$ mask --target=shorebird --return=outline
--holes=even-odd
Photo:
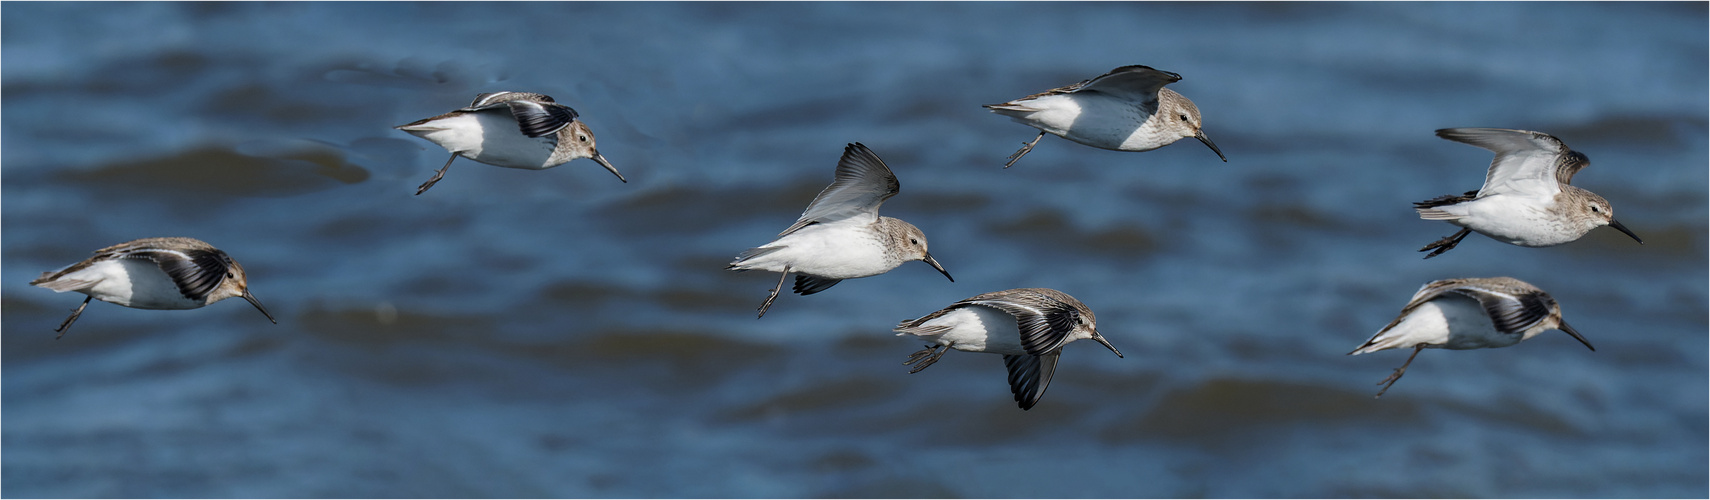
[[[1425,258],[1437,256],[1453,248],[1471,232],[1476,231],[1499,241],[1524,247],[1542,247],[1558,245],[1576,240],[1592,229],[1606,225],[1616,228],[1642,244],[1639,237],[1614,219],[1611,204],[1599,195],[1568,184],[1576,173],[1590,164],[1587,156],[1570,149],[1556,137],[1541,132],[1488,128],[1455,128],[1436,130],[1438,137],[1479,147],[1496,152],[1482,189],[1458,195],[1447,195],[1414,204],[1422,220],[1445,220],[1464,229],[1423,247],[1419,251],[1431,251]]]
[[[778,283],[758,309],[758,317],[762,317],[780,293],[785,279],[792,273],[796,274],[794,293],[806,295],[824,291],[842,280],[878,275],[909,261],[924,261],[953,281],[950,275],[930,254],[924,234],[909,222],[877,215],[880,205],[899,191],[900,185],[888,166],[862,143],[854,143],[847,146],[837,166],[834,182],[817,195],[797,221],[779,234],[778,238],[768,244],[743,251],[726,269],[735,271],[762,270],[782,273]]]
[[[170,237],[139,239],[100,249],[90,258],[55,272],[44,273],[29,284],[60,292],[76,291],[89,296],[56,330],[61,338],[93,298],[137,309],[196,309],[231,297],[242,297],[256,307],[273,323],[278,323],[250,292],[244,268],[224,252],[202,241],[190,238]]]
[[[434,176],[420,186],[416,194],[420,195],[440,180],[453,161],[459,156],[498,167],[535,170],[552,168],[578,158],[591,158],[627,184],[626,179],[596,150],[594,136],[572,108],[555,102],[551,97],[542,94],[521,92],[482,93],[468,106],[440,115],[395,127],[438,144],[451,152],[452,156]]]
[[[1226,158],[1202,130],[1200,114],[1193,101],[1163,86],[1181,80],[1181,75],[1140,65],[1118,67],[1099,77],[999,104],[983,105],[989,110],[1009,117],[1016,122],[1042,130],[1037,137],[1009,157],[1005,167],[1009,167],[1030,151],[1046,133],[1098,148],[1123,151],[1150,151],[1184,138],[1195,138],[1204,143],[1226,162]]]
[[[1026,411],[1038,403],[1052,378],[1063,346],[1076,340],[1091,339],[1103,345],[1122,358],[1121,353],[1097,331],[1095,315],[1087,306],[1066,293],[1046,288],[1022,288],[987,293],[959,301],[945,308],[917,319],[903,321],[892,330],[899,335],[909,334],[935,342],[908,357],[903,365],[915,365],[909,373],[916,373],[933,364],[950,349],[1003,355],[1011,390],[1020,408]]]
[[[1349,355],[1369,353],[1388,349],[1413,347],[1414,351],[1405,363],[1379,384],[1385,386],[1376,396],[1380,397],[1403,375],[1413,359],[1425,348],[1442,348],[1456,350],[1508,347],[1550,329],[1558,329],[1572,336],[1594,352],[1594,346],[1563,320],[1560,307],[1551,296],[1531,284],[1509,277],[1438,280],[1424,285],[1401,311],[1398,317]]]

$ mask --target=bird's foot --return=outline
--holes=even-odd
[[[918,372],[933,364],[939,359],[949,350],[949,346],[929,345],[924,349],[913,354],[902,364],[906,365],[915,364],[914,368],[909,371],[910,374]]]

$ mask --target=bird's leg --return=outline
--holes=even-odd
[[[1038,141],[1044,137],[1047,132],[1041,131],[1038,136],[1030,142],[1024,144],[1022,148],[1008,157],[1008,161],[1005,166],[1006,169],[1010,167],[1024,155],[1031,151]]]
[[[787,269],[782,273],[779,281],[776,287],[770,291],[770,296],[759,306],[757,319],[763,316],[778,296],[781,291],[785,281],[791,271]]]
[[[84,302],[55,330],[59,334],[54,338],[58,339],[62,337],[66,331],[80,316],[84,309],[94,297],[86,297]]]
[[[923,370],[934,363],[950,350],[948,346],[943,346],[927,345],[926,348],[911,355],[904,365],[915,364],[914,368],[910,370],[910,374]]]
[[[1445,237],[1422,248],[1418,251],[1436,250],[1425,256],[1426,259],[1439,255],[1455,247],[1463,239],[1472,232],[1470,228],[1464,228],[1452,236]]]
[[[1426,346],[1425,344],[1417,344],[1413,353],[1402,366],[1397,369],[1386,379],[1377,383],[1385,386],[1374,398],[1379,398],[1397,381],[1403,376],[1408,366],[1413,360]]]
[[[434,176],[420,186],[419,187],[416,195],[420,195],[430,188],[441,179],[452,163],[459,155],[453,153],[451,157],[442,168],[437,171]]]

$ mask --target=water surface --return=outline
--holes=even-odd
[[[1704,497],[1707,492],[1707,66],[1705,3],[1589,3],[8,3],[1,7],[3,182],[2,495],[33,497]],[[1409,203],[1477,188],[1491,153],[1433,137],[1433,129],[1474,125],[1552,132],[1594,161],[1574,182],[1607,198],[1644,246],[1607,227],[1568,245],[1534,250],[1475,236],[1429,262],[1414,250],[1457,229],[1417,218]],[[954,283],[920,262],[807,297],[783,295],[762,321],[752,315],[776,276],[721,270],[738,251],[770,241],[827,182],[845,143],[861,141],[887,160],[903,187],[883,211],[921,227]],[[1014,407],[998,356],[954,353],[917,375],[900,364],[921,342],[892,336],[890,326],[978,293],[1017,287],[1057,287],[1090,305],[1121,359],[1092,344],[1069,346],[1046,398],[1030,412]],[[1050,136],[1012,169],[1003,158],[1036,132],[980,108],[1133,64],[1177,72],[1228,164],[1193,140],[1141,154],[1096,150]],[[28,286],[28,280],[121,240],[172,235],[199,237],[233,254],[280,325],[232,301],[193,311],[143,311],[98,303],[58,342],[51,331],[82,298]],[[1512,275],[1550,291],[1596,352],[1555,331],[1507,349],[1424,353],[1383,400],[1370,397],[1406,352],[1345,355],[1390,320],[1421,284],[1438,278]],[[540,91],[576,108],[628,185],[585,159],[538,173],[458,161],[431,192],[412,194],[448,156],[440,147],[392,129],[497,90]]]

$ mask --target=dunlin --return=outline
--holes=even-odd
[[[1121,357],[1121,353],[1097,332],[1095,316],[1089,308],[1071,296],[1057,290],[1041,288],[1020,288],[988,293],[969,298],[917,319],[903,321],[892,330],[899,335],[908,334],[936,342],[910,356],[904,365],[914,364],[910,373],[919,372],[934,363],[950,349],[1003,355],[1011,390],[1020,408],[1027,410],[1037,404],[1051,380],[1063,346],[1076,340],[1093,339]]]
[[[768,244],[742,252],[727,268],[734,271],[762,270],[782,273],[778,284],[758,309],[761,318],[781,292],[785,278],[796,273],[794,292],[804,295],[820,292],[845,279],[872,276],[886,272],[905,262],[918,260],[926,262],[952,280],[949,273],[929,254],[926,237],[918,228],[904,221],[877,215],[880,204],[900,191],[897,178],[881,159],[859,142],[847,146],[836,169],[834,182],[817,195],[798,220]]]
[[[578,158],[591,158],[623,181],[628,182],[596,149],[594,136],[572,108],[555,102],[551,97],[542,94],[521,92],[482,93],[467,107],[405,125],[394,127],[438,144],[453,154],[446,164],[418,188],[418,196],[438,182],[455,159],[460,156],[491,165],[509,168],[536,170],[552,168]]]
[[[1361,354],[1396,348],[1414,347],[1414,351],[1405,363],[1379,384],[1385,385],[1377,394],[1378,398],[1402,377],[1411,361],[1425,348],[1441,348],[1459,350],[1511,346],[1547,330],[1558,329],[1570,335],[1594,351],[1591,344],[1563,320],[1560,307],[1551,296],[1531,284],[1509,277],[1438,280],[1424,285],[1413,297],[1396,318],[1350,355]]]
[[[1118,67],[1099,77],[999,104],[984,105],[990,110],[1041,131],[1038,136],[1008,158],[1006,169],[1029,152],[1046,133],[1098,148],[1123,151],[1150,151],[1184,138],[1196,138],[1212,149],[1222,160],[1228,161],[1202,130],[1200,114],[1193,101],[1163,86],[1181,80],[1181,75],[1140,65]]]
[[[56,330],[59,338],[75,322],[93,298],[123,306],[142,309],[195,309],[232,297],[243,297],[274,323],[278,323],[249,291],[244,268],[224,252],[202,241],[190,238],[170,237],[140,239],[100,249],[90,258],[55,272],[44,273],[30,284],[60,292],[76,291],[89,296]]]
[[[1419,251],[1431,251],[1425,258],[1434,257],[1453,248],[1473,230],[1502,242],[1527,247],[1553,246],[1576,240],[1592,229],[1606,225],[1616,228],[1642,244],[1639,237],[1614,219],[1611,205],[1599,195],[1568,184],[1575,173],[1589,165],[1588,157],[1570,149],[1556,137],[1541,132],[1488,128],[1455,128],[1436,130],[1439,137],[1480,147],[1496,153],[1482,189],[1458,195],[1447,195],[1414,204],[1422,220],[1445,220],[1463,228],[1459,232],[1425,246]]]

